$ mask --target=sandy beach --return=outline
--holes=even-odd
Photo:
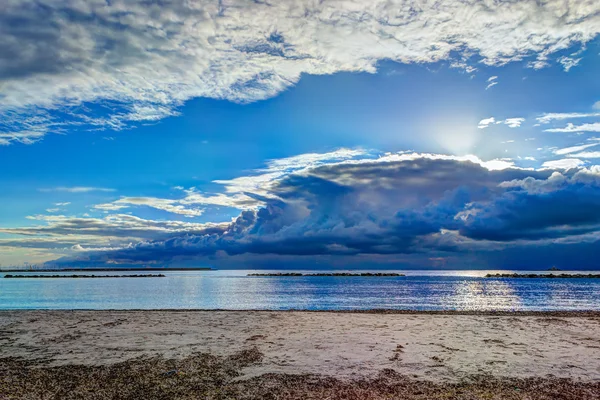
[[[318,312],[220,311],[1,311],[0,316],[0,360],[4,394],[0,391],[0,399],[15,398],[10,391],[19,386],[19,378],[11,375],[15,367],[55,372],[74,367],[105,370],[150,359],[173,363],[185,363],[201,355],[224,361],[240,355],[251,355],[250,361],[237,365],[230,381],[231,385],[242,385],[253,380],[289,376],[310,376],[319,380],[333,379],[338,384],[348,385],[354,382],[377,382],[384,375],[427,387],[457,387],[469,382],[479,382],[483,376],[496,385],[510,384],[516,380],[529,380],[547,385],[561,384],[585,390],[574,397],[555,398],[599,398],[600,392],[600,313],[520,313],[488,314],[466,313],[364,313]],[[498,397],[503,398],[546,398],[542,397]]]

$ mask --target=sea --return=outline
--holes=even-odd
[[[487,273],[548,273],[537,271],[392,271],[388,270],[380,272],[397,272],[407,275],[400,277],[267,277],[246,276],[252,273],[291,272],[287,271],[226,270],[184,271],[146,272],[154,274],[163,273],[165,278],[52,278],[4,279],[5,273],[0,272],[0,309],[199,309],[259,310],[349,310],[384,309],[413,310],[533,311],[554,310],[600,310],[600,279],[576,278],[533,279],[515,278],[484,278]],[[133,274],[137,272],[66,272],[62,274],[93,274],[98,275]],[[307,273],[330,272],[362,272],[358,271],[311,271],[293,271]],[[58,274],[35,271],[20,274]],[[567,271],[571,273],[600,273],[595,271]]]

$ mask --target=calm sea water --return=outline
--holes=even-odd
[[[482,278],[488,272],[512,272],[505,271],[397,271],[408,275],[404,277],[249,277],[245,275],[256,271],[196,271],[192,272],[165,272],[166,278],[29,279],[0,279],[0,309],[277,309],[344,310],[382,308],[420,310],[600,310],[600,279],[508,279]]]

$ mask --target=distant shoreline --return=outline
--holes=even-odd
[[[589,278],[596,279],[600,278],[600,274],[571,274],[567,273],[555,274],[550,273],[542,274],[519,274],[515,273],[511,274],[499,274],[486,274],[483,278],[523,278],[527,279],[546,278]]]
[[[47,279],[72,278],[77,279],[84,278],[82,279],[97,278],[143,278],[166,277],[162,274],[145,274],[123,275],[58,275],[14,275],[8,274],[4,276],[4,279],[34,279],[38,278]]]
[[[396,273],[334,273],[336,272],[328,273],[310,273],[306,274],[290,272],[291,273],[255,273],[247,274],[247,276],[252,277],[404,277],[404,274]]]
[[[31,270],[25,269],[0,269],[0,273],[5,273],[16,272],[20,273],[31,272],[37,273],[46,272],[99,272],[135,272],[158,271],[164,272],[175,271],[216,271],[212,268],[91,268],[87,269],[79,268],[70,268],[66,269],[35,269]]]

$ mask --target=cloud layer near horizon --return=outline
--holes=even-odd
[[[472,72],[477,62],[495,66],[526,59],[536,68],[548,65],[553,54],[577,44],[586,44],[600,32],[600,4],[594,0],[565,0],[501,2],[425,1],[285,1],[273,3],[234,0],[217,2],[173,0],[156,3],[139,0],[5,0],[0,7],[0,85],[0,144],[35,142],[50,132],[62,132],[77,126],[96,129],[122,129],[133,123],[155,121],[178,114],[177,107],[193,97],[205,97],[242,102],[249,102],[270,97],[295,84],[302,74],[329,74],[342,71],[375,71],[378,60],[388,59],[404,63],[428,63],[443,60]],[[91,107],[101,108],[101,112],[91,112]]]
[[[284,175],[261,187],[261,206],[243,211],[232,223],[212,224],[148,221],[125,215],[114,215],[101,220],[80,218],[45,217],[49,225],[39,228],[4,229],[4,233],[33,236],[54,235],[69,238],[72,244],[72,235],[112,238],[113,247],[97,242],[101,249],[72,248],[74,254],[58,262],[63,264],[94,265],[109,263],[136,264],[175,264],[188,261],[238,257],[318,257],[370,255],[373,259],[394,259],[401,254],[420,259],[423,266],[432,258],[471,258],[473,263],[482,262],[494,254],[532,254],[547,246],[566,257],[575,247],[588,246],[587,251],[597,249],[600,230],[600,169],[596,167],[564,171],[542,170],[537,171],[514,168],[495,169],[475,159],[471,161],[448,156],[407,154],[386,156],[378,159],[356,158],[303,168]],[[539,261],[542,266],[549,261],[541,257]],[[252,199],[254,193],[246,192]],[[17,245],[14,241],[5,245]]]

